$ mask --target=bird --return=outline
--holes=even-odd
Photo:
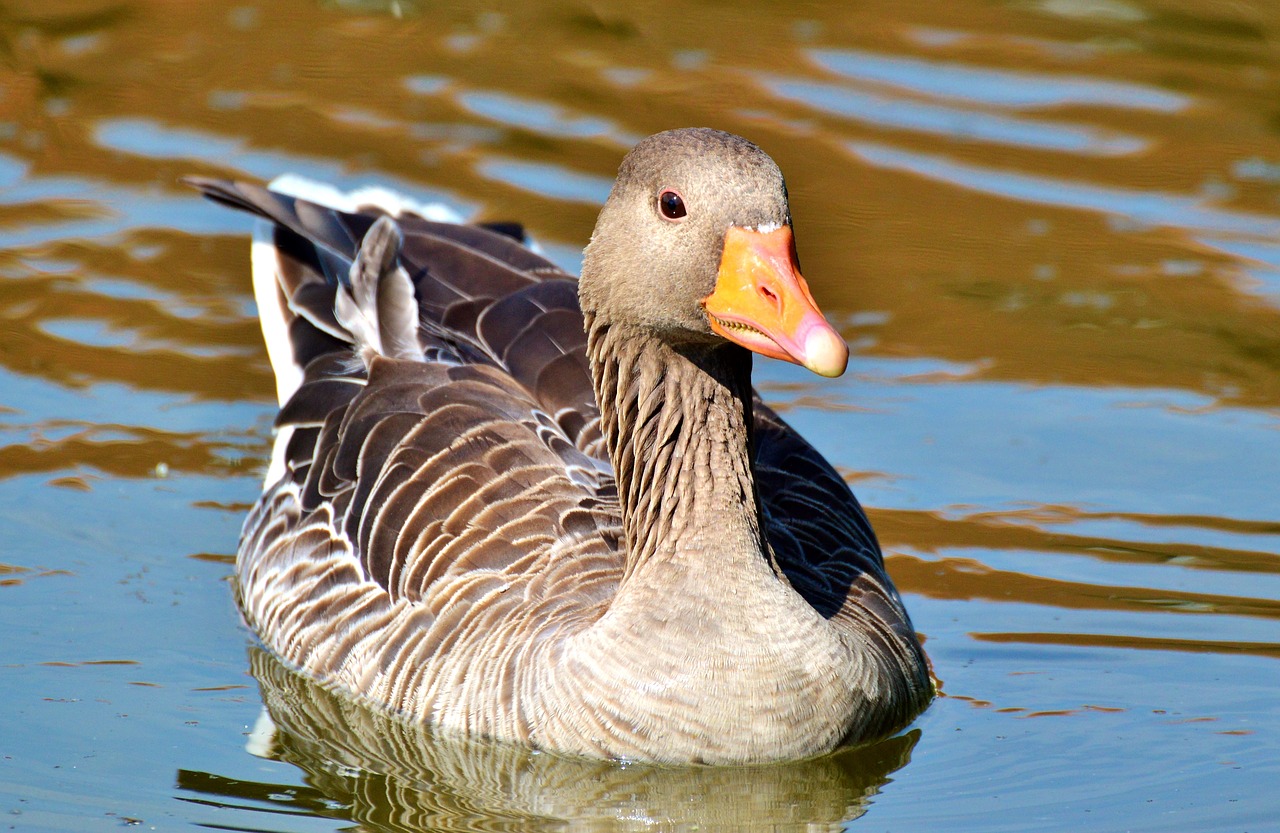
[[[340,208],[245,182],[188,177],[206,197],[259,217],[251,259],[255,294],[281,409],[263,492],[245,520],[236,562],[237,602],[261,642],[288,666],[342,694],[444,733],[489,738],[566,755],[685,764],[743,764],[803,758],[892,734],[910,723],[935,695],[927,661],[863,508],[834,468],[750,386],[753,354],[796,363],[826,378],[844,373],[849,349],[815,303],[799,268],[785,179],[771,156],[745,138],[708,128],[686,128],[650,135],[627,152],[586,247],[578,280],[529,247],[518,224],[444,223],[403,202],[376,198]]]

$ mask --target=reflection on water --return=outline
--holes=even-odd
[[[1147,147],[1146,141],[1136,137],[1101,132],[1091,128],[1041,120],[1031,121],[956,107],[910,101],[833,85],[799,81],[792,79],[770,79],[766,85],[775,95],[798,102],[822,111],[879,127],[904,130],[956,139],[1064,152],[1089,156],[1117,156],[1138,153]]]
[[[834,830],[865,812],[867,799],[909,760],[919,731],[867,746],[797,763],[742,767],[660,767],[569,758],[484,741],[444,738],[337,696],[291,672],[260,649],[250,651],[251,672],[258,679],[269,718],[260,719],[249,741],[254,753],[293,764],[307,772],[310,789],[238,781],[207,773],[180,771],[178,788],[213,803],[268,812],[306,812],[358,822],[366,829],[383,831],[536,829],[608,823],[610,829],[768,828],[805,825],[807,829]]]
[[[1032,73],[1024,71],[983,67],[969,64],[876,54],[856,49],[834,50],[816,49],[808,53],[814,62],[824,68],[853,80],[878,84],[928,96],[964,103],[1022,110],[1046,109],[1074,105],[1087,106],[1091,105],[1162,112],[1177,112],[1190,105],[1187,97],[1158,87],[1117,82],[1098,77],[1074,76],[1053,72]]]
[[[1192,4],[1170,0],[767,4],[650,6],[614,1],[381,2],[162,3],[149,0],[16,1],[0,9],[0,517],[7,539],[0,565],[0,696],[8,709],[0,785],[19,828],[116,830],[125,817],[157,826],[274,829],[496,827],[732,821],[784,811],[779,827],[849,819],[887,829],[1060,830],[1264,829],[1274,824],[1280,600],[1280,430],[1280,7],[1268,3]],[[794,767],[724,773],[613,767],[434,741],[377,716],[355,712],[252,659],[280,730],[275,759],[252,758],[241,746],[260,705],[245,685],[242,630],[224,584],[245,504],[254,498],[269,444],[273,391],[248,288],[247,223],[177,185],[182,174],[272,178],[285,169],[341,185],[380,184],[446,203],[470,218],[523,220],[556,261],[574,268],[625,147],[655,130],[702,123],[741,133],[762,144],[787,171],[806,278],[855,349],[847,376],[821,384],[775,362],[758,362],[758,385],[852,482],[869,509],[946,693],[906,737]]]
[[[848,149],[871,165],[938,179],[959,187],[1023,202],[1086,210],[1121,218],[1139,227],[1165,226],[1194,231],[1208,231],[1251,235],[1264,238],[1280,235],[1280,219],[1229,212],[1208,207],[1215,201],[1202,197],[1184,197],[1153,191],[1126,190],[1093,186],[1065,180],[1055,180],[1006,172],[1000,169],[960,164],[942,157],[901,152],[885,146],[868,143],[850,143]]]

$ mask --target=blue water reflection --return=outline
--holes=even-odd
[[[469,111],[479,116],[546,135],[570,138],[610,138],[623,147],[629,147],[641,138],[625,132],[607,119],[582,115],[573,115],[564,108],[550,103],[533,101],[495,91],[474,91],[458,95],[458,102]]]
[[[1091,105],[1169,113],[1180,111],[1190,105],[1191,99],[1187,96],[1158,88],[1091,77],[997,69],[958,63],[885,55],[859,50],[814,49],[808,53],[811,59],[824,69],[859,81],[876,83],[931,96],[979,105],[1017,109],[1039,109],[1072,105]]]
[[[876,126],[913,131],[956,139],[1026,147],[1041,150],[1099,156],[1122,156],[1142,152],[1149,144],[1142,138],[1060,122],[1036,121],[882,95],[829,84],[775,78],[764,80],[766,87],[777,96],[799,102],[828,113]]]
[[[850,142],[846,146],[855,157],[869,165],[919,175],[973,191],[1023,202],[1094,211],[1120,217],[1145,226],[1164,226],[1266,237],[1280,236],[1280,218],[1210,207],[1204,198],[1182,196],[1153,191],[1101,186],[955,161],[944,156],[906,151],[886,145],[868,142]]]
[[[612,180],[569,170],[557,165],[530,162],[491,156],[477,164],[477,172],[486,177],[546,198],[596,205],[603,204],[612,186]]]

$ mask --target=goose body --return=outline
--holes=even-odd
[[[255,288],[281,402],[275,451],[263,494],[246,521],[236,566],[241,609],[269,649],[300,671],[353,696],[438,727],[570,753],[676,762],[749,762],[803,757],[891,732],[911,720],[933,696],[925,659],[863,511],[834,469],[756,396],[750,385],[751,351],[796,361],[828,376],[842,372],[847,351],[813,304],[795,266],[785,188],[773,160],[744,139],[699,128],[650,136],[628,155],[588,247],[580,282],[521,244],[517,230],[435,222],[385,204],[343,211],[247,184],[197,179],[207,196],[263,218],[254,253]]]

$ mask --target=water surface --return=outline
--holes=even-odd
[[[0,634],[0,819],[19,830],[216,829],[268,831],[718,827],[1000,830],[1259,831],[1275,827],[1280,759],[1280,498],[1280,9],[1269,3],[1200,4],[1166,0],[751,4],[518,3],[294,2],[223,4],[71,1],[8,3],[0,14]],[[757,385],[842,470],[869,508],[944,695],[898,738],[811,762],[725,771],[624,767],[434,738],[336,700],[271,663],[239,621],[228,583],[241,517],[257,492],[269,448],[274,393],[249,291],[247,219],[203,202],[176,182],[185,173],[267,179],[287,170],[347,187],[380,183],[481,219],[522,219],[554,258],[573,269],[622,154],[639,136],[692,124],[745,134],[773,154],[789,178],[801,259],[816,296],[855,348],[848,375],[832,382],[761,359]]]

